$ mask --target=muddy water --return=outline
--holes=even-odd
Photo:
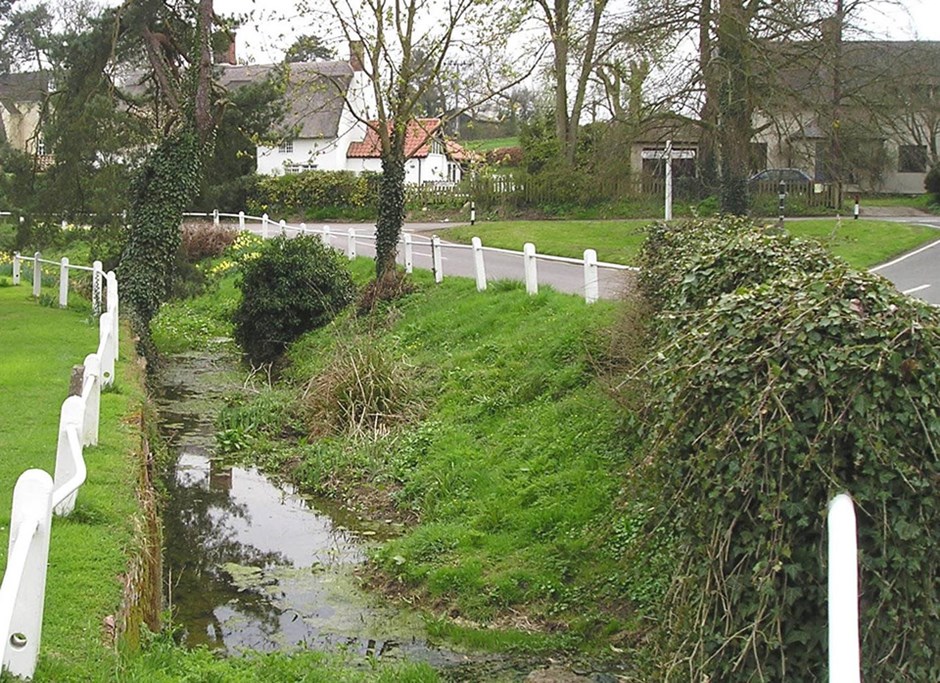
[[[389,606],[358,588],[355,573],[364,560],[370,532],[341,511],[303,498],[287,487],[275,485],[254,468],[220,468],[213,461],[213,423],[225,393],[240,386],[233,359],[199,352],[171,357],[162,366],[155,391],[164,436],[176,460],[165,474],[166,499],[164,516],[166,589],[175,624],[182,629],[187,645],[204,645],[231,653],[247,650],[342,649],[385,658],[405,657],[426,661],[443,671],[452,680],[520,680],[537,665],[496,656],[460,653],[428,643],[420,617]]]

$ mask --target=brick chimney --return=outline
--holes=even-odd
[[[349,60],[349,64],[354,71],[363,71],[364,48],[362,41],[349,41],[349,51],[350,55]]]
[[[217,46],[214,52],[214,60],[216,64],[226,64],[237,65],[235,34],[233,31],[219,35],[214,42]]]

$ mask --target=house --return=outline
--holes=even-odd
[[[407,160],[405,164],[405,183],[418,185],[432,183],[455,184],[462,179],[462,168],[457,158],[470,158],[462,148],[452,141],[444,141],[442,134],[442,121],[438,118],[410,120],[406,128],[404,153]],[[348,170],[358,173],[364,171],[381,172],[381,145],[378,134],[379,125],[377,121],[369,121],[363,140],[352,143],[347,150]]]
[[[818,181],[827,182],[834,177],[835,158],[841,166],[841,176],[849,191],[871,191],[906,194],[923,194],[925,173],[940,160],[940,69],[940,41],[842,41],[836,48],[824,42],[778,43],[778,67],[773,74],[780,94],[775,97],[769,86],[754,120],[756,153],[766,158],[766,168],[801,168]]]
[[[47,156],[40,128],[41,117],[45,99],[49,89],[49,79],[47,73],[37,72],[0,74],[0,140],[4,140],[14,148],[20,151],[36,155],[42,160]]]

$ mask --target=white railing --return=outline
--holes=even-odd
[[[7,562],[0,588],[0,643],[2,668],[19,677],[30,678],[34,675],[39,653],[52,515],[68,516],[74,509],[78,492],[87,475],[83,449],[98,443],[101,389],[114,381],[114,367],[118,354],[118,300],[117,281],[113,271],[104,276],[107,283],[107,310],[99,317],[99,341],[97,351],[86,356],[80,394],[68,397],[61,406],[54,477],[39,469],[29,469],[19,476],[14,491]],[[42,262],[38,253],[34,258],[34,295],[39,296],[35,284]],[[100,262],[93,268],[71,266],[63,258],[62,269],[76,268],[101,273]],[[14,258],[15,283],[19,284],[18,253]]]
[[[523,252],[483,246],[479,237],[473,237],[471,245],[448,243],[444,245],[438,236],[426,237],[404,233],[399,242],[399,259],[408,274],[414,269],[414,246],[417,242],[430,249],[431,268],[436,282],[441,283],[444,276],[442,251],[445,247],[449,250],[468,250],[473,252],[474,274],[478,290],[483,291],[487,286],[485,253],[500,253],[522,258],[523,267],[521,275],[526,285],[527,292],[533,295],[538,293],[538,261],[555,262],[581,266],[583,270],[583,295],[587,303],[595,303],[600,297],[599,270],[604,269],[614,271],[638,271],[635,267],[598,261],[596,251],[588,248],[581,259],[538,254],[533,243],[526,243]],[[237,214],[221,213],[217,210],[210,213],[185,213],[186,216],[211,218],[214,225],[220,225],[222,218],[237,220],[239,231],[247,230],[250,223],[260,226],[260,236],[266,239],[275,234],[315,234],[320,236],[326,244],[331,245],[335,234],[328,225],[314,226],[288,224],[285,220],[274,221],[267,214],[252,216],[241,212]],[[343,250],[351,260],[358,255],[358,243],[375,244],[375,235],[360,233],[350,227],[346,232]]]

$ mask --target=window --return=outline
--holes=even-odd
[[[293,140],[288,140],[280,143],[278,147],[278,152],[284,154],[288,154],[293,153]]]
[[[898,168],[898,172],[903,173],[925,173],[927,166],[927,148],[923,145],[899,145]]]
[[[46,153],[46,148],[43,136],[38,136],[36,143],[36,152],[38,156],[44,156]]]

